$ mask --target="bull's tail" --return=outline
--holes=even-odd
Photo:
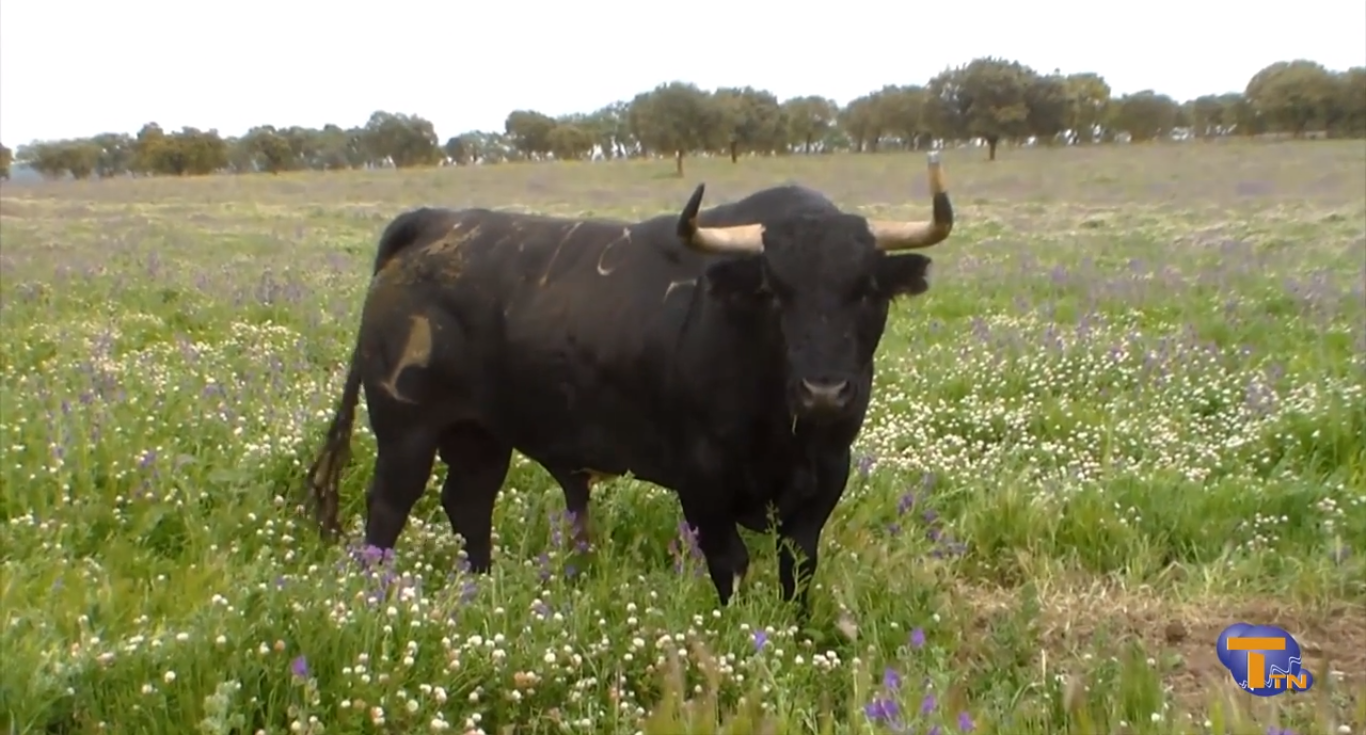
[[[340,533],[339,512],[339,487],[341,474],[350,458],[350,442],[362,380],[359,365],[359,336],[350,359],[342,395],[321,449],[306,475],[307,504],[310,508],[324,539],[333,540]],[[438,238],[457,218],[457,213],[446,210],[423,207],[400,214],[394,218],[382,233],[372,272],[377,274],[389,261],[420,240]]]
[[[334,540],[341,531],[339,520],[339,487],[341,474],[350,458],[350,443],[362,380],[359,368],[359,342],[351,356],[342,394],[320,452],[310,467],[306,476],[308,502],[322,537],[327,540]]]

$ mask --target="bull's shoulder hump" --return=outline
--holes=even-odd
[[[438,224],[460,214],[464,210],[459,210],[446,207],[430,206],[419,206],[402,212],[392,219],[387,229],[397,229],[407,225],[417,225],[425,227]]]
[[[477,211],[488,217],[495,218],[512,223],[527,225],[567,226],[580,225],[605,225],[619,228],[625,226],[632,226],[632,222],[615,218],[553,214],[520,211],[501,209],[482,209],[466,211]]]
[[[735,202],[734,209],[757,218],[778,218],[792,216],[801,213],[838,213],[838,208],[823,192],[801,185],[789,184],[759,190]]]
[[[810,214],[836,214],[841,211],[826,195],[814,189],[796,184],[786,184],[755,191],[739,199],[716,204],[701,211],[698,218],[699,225],[717,227],[753,224]]]

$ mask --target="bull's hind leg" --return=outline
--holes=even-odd
[[[439,450],[442,461],[449,467],[441,492],[442,504],[454,531],[463,537],[465,552],[471,568],[476,573],[486,573],[491,567],[492,517],[495,501],[509,468],[512,449],[476,426],[463,424],[447,430],[441,437]]]
[[[393,436],[377,436],[378,452],[374,473],[367,491],[367,511],[365,537],[368,544],[384,549],[393,548],[407,520],[413,506],[424,491],[434,463],[437,446],[434,434],[424,429],[404,431]]]

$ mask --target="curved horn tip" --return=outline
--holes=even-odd
[[[677,232],[680,237],[690,237],[696,230],[695,220],[698,215],[706,184],[699,184],[683,208],[678,221]]]
[[[696,202],[699,206],[702,199],[705,188],[705,183],[699,183],[691,196],[689,202]]]
[[[944,178],[939,152],[937,151],[932,151],[927,154],[928,164],[928,175],[931,194],[938,195],[943,193],[947,190]]]
[[[703,198],[705,188],[705,184],[699,184],[694,191],[685,205],[684,214],[690,218],[695,217],[698,213],[700,209],[700,205]]]

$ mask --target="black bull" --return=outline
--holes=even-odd
[[[818,536],[848,482],[851,448],[869,406],[874,358],[893,298],[926,292],[929,257],[896,252],[933,245],[949,236],[953,217],[936,154],[931,153],[929,173],[934,218],[927,222],[882,222],[842,212],[822,194],[796,186],[772,188],[699,213],[703,187],[699,186],[679,217],[666,214],[639,222],[570,219],[471,209],[419,209],[399,215],[383,233],[343,394],[322,450],[309,471],[310,501],[325,537],[338,533],[338,480],[347,458],[358,395],[362,384],[378,451],[367,495],[366,543],[391,549],[429,478],[437,454],[448,467],[440,501],[476,572],[490,568],[492,512],[514,448],[543,466],[559,483],[583,534],[591,483],[598,478],[627,473],[677,492],[723,606],[750,562],[736,523],[761,531],[776,510],[783,600],[793,600],[799,582],[816,571]]]

